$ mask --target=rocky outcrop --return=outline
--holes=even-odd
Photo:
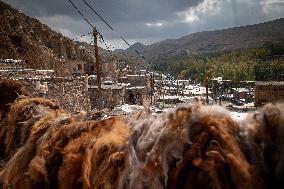
[[[30,68],[47,69],[59,69],[61,74],[69,60],[77,60],[84,61],[87,63],[92,63],[95,61],[94,50],[90,50],[93,46],[89,47],[88,51],[84,46],[85,44],[79,44],[57,32],[53,31],[52,29],[38,21],[37,19],[31,18],[19,12],[8,5],[0,1],[0,59],[9,58],[25,60]],[[106,53],[106,50],[100,49],[100,51]]]

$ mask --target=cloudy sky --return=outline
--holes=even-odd
[[[86,6],[82,0],[72,0],[82,13],[94,24],[104,37],[107,43],[112,45],[115,49],[128,47],[120,38],[121,35],[131,44],[138,42],[145,44],[149,44],[166,39],[174,38],[178,38],[195,32],[222,29],[237,26],[254,24],[272,20],[284,17],[284,0],[85,0],[106,20],[111,24],[115,31],[113,32]],[[82,41],[91,42],[90,36],[79,37],[91,31],[91,27],[82,19],[67,0],[2,0],[17,9],[30,16],[38,19],[53,29],[71,38],[77,38]]]

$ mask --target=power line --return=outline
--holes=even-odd
[[[112,30],[113,31],[114,31],[113,27],[111,27],[109,23],[101,16],[100,15],[97,11],[95,11],[93,7],[88,3],[84,0],[82,0],[97,16]]]
[[[93,26],[93,25],[82,13],[75,5],[71,0],[68,0],[70,3],[78,13],[92,28],[96,30],[95,26]],[[85,0],[82,1],[101,19],[112,31],[114,31],[113,27],[110,26],[110,24],[108,24],[106,20],[102,18],[103,17],[99,15]],[[118,61],[118,57],[111,52],[111,50],[107,50],[110,53],[112,60]],[[103,37],[99,32],[99,37],[102,41],[98,40],[105,45],[107,49],[109,49],[109,48],[105,42]],[[126,40],[124,37],[120,36],[120,37],[129,47],[131,46]],[[146,61],[145,57],[141,55],[140,54],[136,49],[135,52],[141,56]],[[127,80],[130,84],[130,82],[127,77]],[[139,89],[135,86],[134,87],[135,89]],[[147,90],[147,86],[145,86],[146,91]],[[82,35],[81,37],[85,36],[86,35]],[[148,77],[146,75],[144,76]],[[88,34],[90,34],[89,32]],[[148,73],[144,73],[146,74]]]
[[[84,0],[82,0],[100,19],[114,32],[114,29],[102,16],[96,11],[94,9],[89,3]],[[83,14],[72,1],[73,0],[68,0],[70,3],[82,18],[94,29],[96,29],[95,27]],[[134,50],[138,55],[148,63],[148,62],[144,56],[136,50]],[[131,47],[130,43],[122,36],[120,36],[121,39],[130,47]],[[105,41],[101,33],[99,33],[99,36],[101,40],[105,43]],[[82,37],[85,35],[80,36]],[[99,42],[103,43],[101,41]],[[88,34],[90,34],[89,32]]]
[[[94,29],[96,29],[96,28],[84,15],[72,1],[73,0],[68,0],[69,2],[82,18]],[[100,19],[113,31],[114,31],[113,27],[97,12],[94,9],[91,5],[84,0],[82,0]],[[99,33],[99,38],[102,40],[98,40],[103,44],[106,44],[104,39],[101,33]],[[122,39],[130,48],[131,46],[123,36],[120,36],[121,40]],[[147,62],[146,58],[142,55],[136,50],[134,51]],[[82,35],[81,37],[82,37],[86,35]],[[92,33],[87,33],[90,34]],[[108,50],[108,47],[107,48]]]
[[[116,64],[118,64],[120,62],[118,57],[114,54],[113,54],[111,50],[107,50],[108,53],[110,54],[111,60],[117,62]],[[107,49],[109,49],[111,45],[107,45],[107,44],[104,40],[103,42],[99,40],[105,47]],[[140,89],[136,86],[133,86],[134,89],[138,90]],[[126,80],[129,82],[127,83],[131,83],[129,79],[126,77]],[[147,90],[147,86],[145,86],[145,90]],[[145,77],[147,77],[146,74]]]
[[[131,46],[125,39],[125,37],[124,39],[121,35],[120,38],[130,47]]]
[[[71,39],[73,41],[77,40],[84,37],[89,35],[93,33],[90,32],[89,33],[81,35],[75,38]]]
[[[98,16],[113,32],[114,30],[114,29],[101,15],[96,11],[94,9],[89,3],[84,0],[81,0]],[[131,47],[130,43],[122,36],[120,36],[121,39],[130,47]],[[147,62],[145,57],[142,55],[136,50],[133,50],[140,56]]]
[[[90,23],[86,17],[85,19],[85,17],[80,11],[74,4],[71,0],[68,0],[70,3],[75,9],[82,18],[94,29],[96,28],[91,24],[91,21]]]
[[[112,45],[107,45],[106,42],[102,42],[100,41],[105,47],[113,60],[117,60],[115,61],[119,62],[120,57],[119,59],[111,50],[109,50]],[[141,66],[143,67],[147,69],[147,67],[145,66]],[[144,55],[143,57],[142,55],[141,57],[145,59]]]
[[[96,27],[85,17],[82,13],[75,5],[71,0],[68,0],[70,3],[78,13],[91,27],[96,30]],[[100,32],[99,33],[98,31],[99,35],[103,41],[104,41],[104,40]]]

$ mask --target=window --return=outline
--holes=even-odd
[[[81,71],[82,69],[82,65],[80,64],[78,64],[78,70]]]

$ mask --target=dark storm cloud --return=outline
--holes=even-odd
[[[73,0],[74,4],[92,21],[109,42],[114,43],[116,48],[127,47],[119,38],[121,34],[132,43],[138,41],[148,44],[169,38],[176,38],[198,31],[219,29],[262,22],[279,18],[284,16],[284,5],[282,0],[86,0],[115,28],[116,32],[111,32],[103,22],[80,0]],[[4,1],[30,16],[35,17],[52,28],[72,38],[80,36],[81,34],[88,33],[91,29],[73,8],[67,0],[4,0]],[[86,37],[81,40],[90,41],[90,38]]]
[[[201,0],[138,0],[85,0],[90,4],[95,7],[97,11],[105,15],[109,20],[114,22],[137,21],[142,21],[154,19],[162,19],[171,17],[174,12],[182,10],[188,7],[197,5]],[[72,16],[78,17],[74,14],[73,7],[69,4],[68,0],[4,0],[7,2],[20,8],[24,12],[32,16],[38,17],[45,16],[51,16],[56,14]],[[73,0],[74,4],[78,6],[84,13],[85,9],[89,13],[91,11],[84,5],[83,1],[79,0]],[[86,14],[89,16],[95,16],[92,14]]]

